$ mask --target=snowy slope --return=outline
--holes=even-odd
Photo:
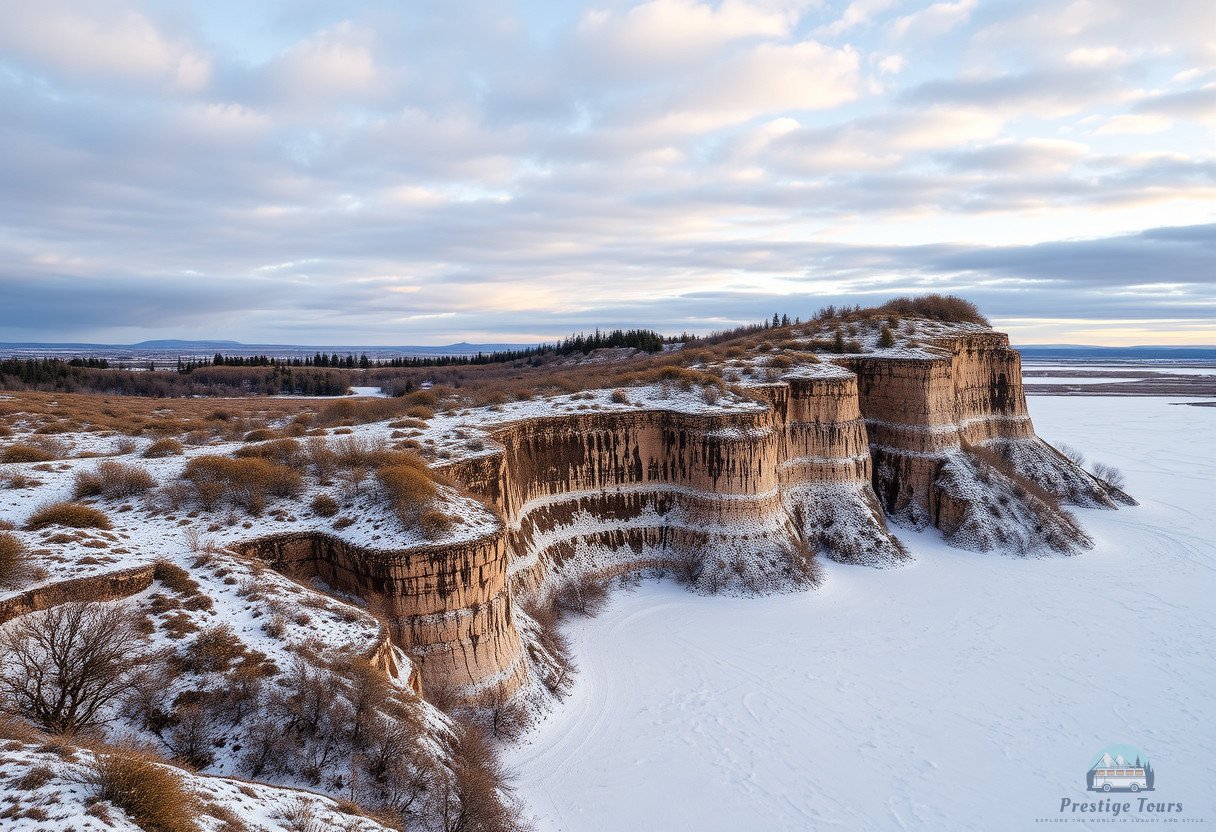
[[[1182,819],[1216,822],[1216,789],[1211,788],[1208,750],[1215,745],[1216,635],[1216,409],[1173,405],[1163,399],[1077,399],[1032,397],[1030,408],[1040,435],[1122,467],[1141,506],[1119,511],[1077,510],[1096,548],[1075,558],[1029,559],[962,551],[943,545],[937,532],[898,532],[916,557],[909,567],[884,572],[825,562],[826,580],[818,591],[751,599],[695,596],[669,583],[647,583],[631,593],[616,591],[605,613],[570,627],[580,668],[571,697],[509,752],[520,777],[520,790],[544,831],[892,829],[1023,830],[1043,819],[1058,820],[1061,798],[1086,801],[1085,771],[1105,746],[1122,742],[1143,748],[1159,774],[1152,800],[1182,802]],[[1107,828],[1089,815],[1074,815],[1070,828]]]

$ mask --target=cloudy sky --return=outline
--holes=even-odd
[[[973,298],[1019,343],[1216,343],[1216,4],[1209,0],[955,0],[752,0],[344,2],[0,0],[0,340],[132,341],[171,337],[324,344],[407,344],[539,340],[594,326],[643,325],[669,332],[714,330],[781,312],[805,315],[827,302],[872,302],[897,293],[951,291]]]

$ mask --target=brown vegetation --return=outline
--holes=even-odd
[[[49,526],[56,525],[74,528],[94,528],[106,530],[111,529],[111,524],[106,514],[98,509],[84,504],[64,501],[55,503],[38,508],[27,521],[26,528],[30,530],[39,530]]]
[[[196,497],[205,507],[213,507],[226,499],[234,505],[242,507],[254,515],[262,512],[267,496],[284,497],[296,496],[304,486],[301,474],[295,469],[257,457],[236,459],[217,455],[206,455],[192,458],[181,475],[194,486]]]
[[[324,494],[319,494],[310,503],[311,510],[320,517],[330,517],[335,515],[339,512],[340,507],[336,500],[329,496]]]
[[[155,481],[149,473],[139,466],[120,462],[115,460],[107,460],[99,463],[91,472],[80,471],[76,474],[74,493],[75,498],[99,496],[109,499],[125,498],[145,492],[155,486]]]
[[[144,458],[162,458],[171,456],[180,455],[183,451],[183,447],[180,442],[171,438],[165,437],[153,441],[145,450],[143,454]]]
[[[198,807],[196,798],[183,787],[180,775],[170,767],[157,762],[147,753],[132,749],[113,751],[99,755],[96,764],[95,782],[98,797],[109,801],[122,810],[142,829],[148,832],[198,832],[197,817]]]
[[[31,577],[33,571],[28,560],[29,556],[28,549],[21,539],[7,531],[0,531],[0,588],[14,588],[23,584]]]
[[[21,443],[16,443],[6,446],[0,454],[0,463],[31,463],[46,462],[59,458],[55,453],[42,447]]]

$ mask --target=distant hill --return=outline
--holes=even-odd
[[[268,355],[274,357],[292,357],[314,354],[318,352],[359,355],[364,353],[374,358],[429,356],[459,356],[528,348],[536,344],[502,343],[477,344],[464,342],[440,346],[418,345],[387,346],[381,345],[323,345],[251,344],[229,340],[195,340],[163,339],[145,341],[134,344],[108,344],[57,342],[0,342],[0,356],[38,357],[90,356],[111,357],[119,354],[141,357],[179,355],[183,357],[206,356],[219,352],[229,355]]]
[[[1120,361],[1216,361],[1216,346],[1206,345],[1185,346],[1147,345],[1120,347],[1110,347],[1064,344],[1016,346],[1024,358],[1035,360],[1091,361],[1095,360]]]

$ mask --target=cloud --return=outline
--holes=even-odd
[[[1211,121],[1216,119],[1216,84],[1211,84],[1204,87],[1172,93],[1165,93],[1146,97],[1133,104],[1132,109],[1134,113],[1200,121]]]
[[[910,36],[921,38],[930,38],[944,34],[966,21],[977,6],[977,0],[959,0],[955,2],[943,2],[935,3],[915,13],[897,18],[891,25],[892,35],[897,38],[906,38]]]
[[[147,17],[132,9],[115,8],[107,4],[74,4],[50,0],[34,3],[17,0],[3,0],[0,4],[0,45],[12,55],[19,56],[37,70],[85,84],[109,81],[157,86],[185,92],[195,92],[207,86],[212,70],[210,57],[184,40],[173,38],[163,32]]]
[[[1212,116],[1212,68],[1195,36],[1174,23],[1142,20],[1147,3],[941,3],[921,8],[886,2],[823,5],[795,0],[688,0],[507,7],[476,0],[445,5],[309,4],[287,12],[255,6],[65,4],[7,4],[0,75],[0,189],[0,329],[75,339],[143,330],[129,340],[187,332],[257,341],[450,341],[469,336],[550,337],[595,324],[710,329],[828,302],[939,288],[973,295],[1001,315],[1043,315],[1054,306],[1129,315],[1133,299],[1157,317],[1210,308],[1211,203],[1216,197],[1216,154],[1200,139]],[[1166,212],[1184,230],[1148,232]],[[1155,301],[1143,286],[1180,285]]]

